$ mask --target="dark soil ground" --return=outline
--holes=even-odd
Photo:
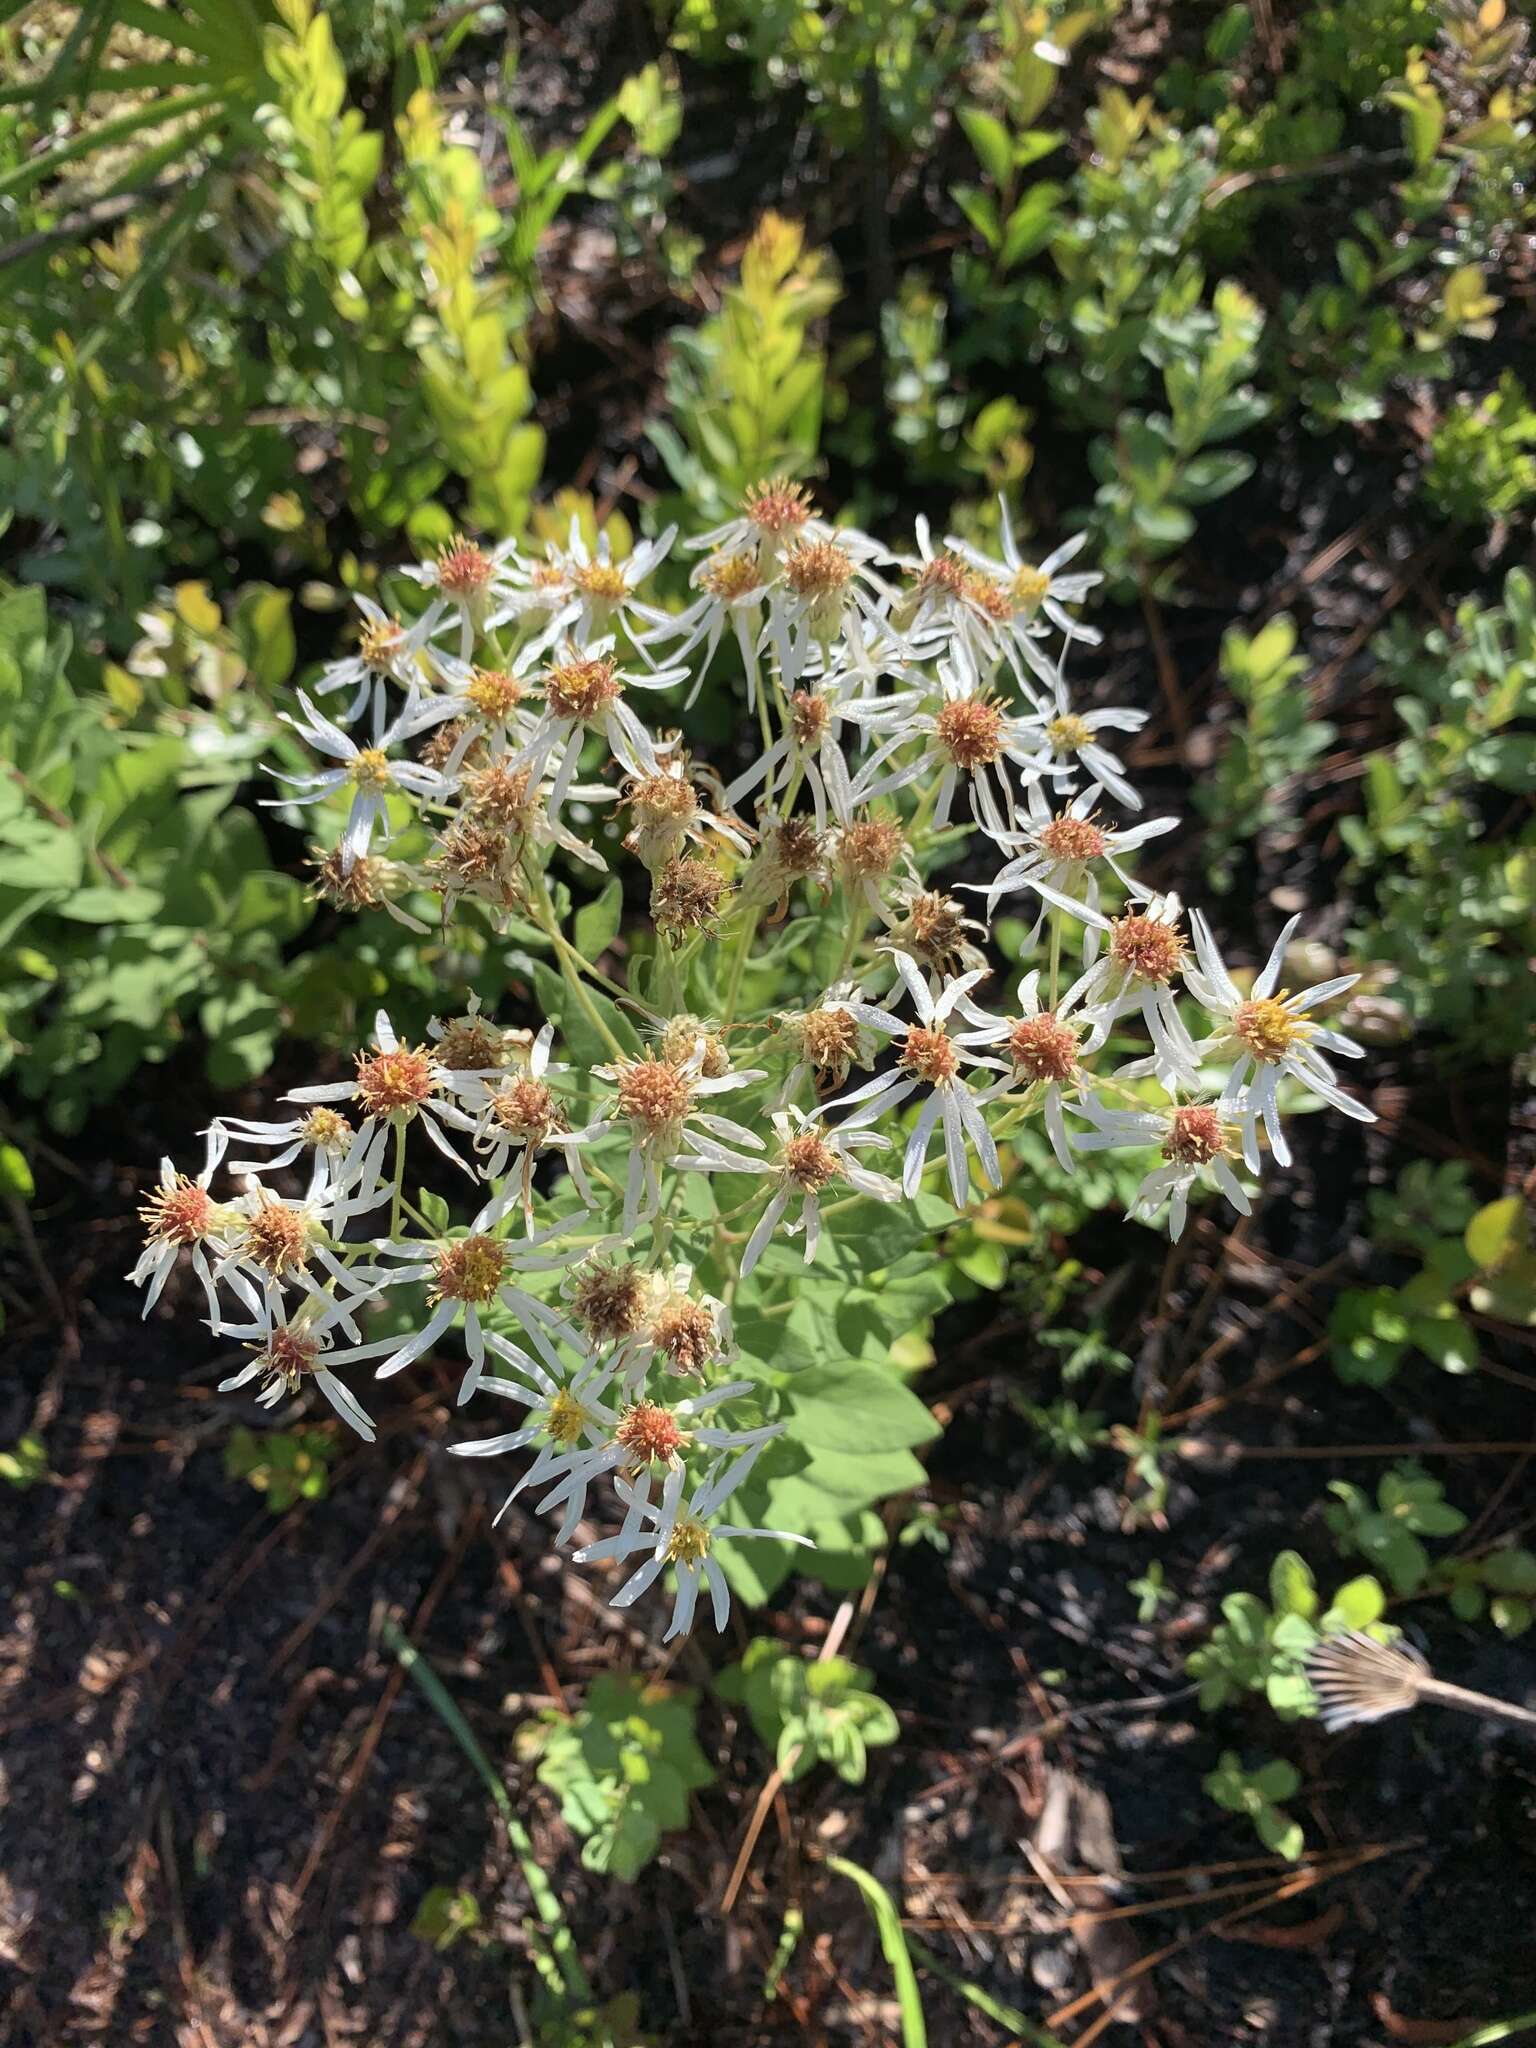
[[[857,1894],[821,1860],[843,1852],[875,1872],[942,1969],[1078,2041],[1142,2039],[1158,2048],[1450,2043],[1494,2017],[1536,2009],[1536,1747],[1425,1713],[1336,1740],[1255,1709],[1200,1716],[1183,1665],[1228,1590],[1260,1587],[1274,1551],[1292,1545],[1338,1576],[1319,1510],[1331,1478],[1373,1485],[1397,1446],[1413,1444],[1486,1540],[1531,1528],[1532,1356],[1490,1347],[1504,1378],[1407,1376],[1384,1397],[1339,1386],[1321,1340],[1333,1289],[1371,1267],[1360,1232],[1366,1191],[1413,1157],[1465,1157],[1485,1198],[1530,1159],[1535,1132],[1504,1071],[1447,1072],[1435,1046],[1377,1052],[1363,1073],[1381,1125],[1306,1119],[1296,1169],[1239,1230],[1201,1219],[1173,1258],[1150,1232],[1101,1221],[1075,1243],[1135,1376],[1084,1397],[1124,1422],[1155,1401],[1183,1443],[1165,1516],[1127,1528],[1126,1473],[1109,1460],[1051,1466],[1014,1404],[1055,1384],[1007,1294],[953,1312],[924,1393],[950,1421],[926,1460],[949,1548],[894,1543],[852,1614],[806,1585],[751,1623],[811,1649],[837,1624],[903,1725],[857,1792],[822,1773],[773,1798],[732,1912],[721,1903],[772,1761],[706,1688],[699,1729],[720,1778],[634,1888],[593,1876],[511,1741],[516,1723],[616,1667],[706,1683],[703,1652],[661,1653],[655,1613],[621,1618],[550,1558],[542,1524],[513,1512],[494,1531],[473,1471],[446,1457],[449,1381],[413,1374],[372,1448],[344,1446],[328,1498],[276,1515],[223,1465],[230,1424],[261,1413],[211,1393],[227,1368],[178,1285],[146,1324],[122,1275],[137,1251],[136,1195],[212,1111],[189,1052],[42,1167],[34,1246],[15,1238],[0,1263],[9,1319],[0,1444],[41,1436],[48,1475],[7,1496],[9,1583],[0,1634],[0,1962],[10,1977],[0,2043],[265,2048],[517,2043],[532,1994],[520,1869],[451,1736],[380,1640],[390,1617],[423,1649],[509,1783],[601,1997],[634,1992],[645,2034],[674,2048],[895,2041],[891,1973]],[[1364,650],[1400,605],[1427,624],[1496,565],[1453,560],[1407,521],[1391,446],[1339,471],[1302,440],[1271,445],[1253,485],[1223,506],[1187,612],[1111,618],[1102,675],[1155,713],[1133,760],[1143,782],[1181,808],[1215,740],[1209,722],[1220,626],[1291,608],[1339,738],[1229,898],[1235,935],[1256,953],[1296,902],[1324,940],[1344,934],[1336,832],[1360,753],[1393,731]],[[662,482],[639,431],[659,387],[658,340],[685,312],[642,275],[582,272],[563,228],[553,288],[563,346],[539,374],[553,476],[639,499]],[[717,74],[682,150],[682,214],[720,258],[761,203],[808,209],[852,280],[868,273],[859,190],[818,181],[790,125]],[[559,131],[633,66],[628,12],[546,7],[518,81],[528,111]],[[1258,1855],[1254,1835],[1201,1791],[1220,1750],[1277,1748],[1298,1762],[1310,1853],[1298,1867]],[[1403,1613],[1442,1673],[1515,1698],[1536,1697],[1536,1650],[1451,1621],[1439,1603]],[[935,2048],[1019,2039],[925,1966],[923,1993]],[[934,240],[938,163],[898,184],[889,232],[895,263]],[[411,1929],[433,1886],[471,1891],[483,1926],[442,1953]],[[1146,8],[1129,7],[1115,78],[1134,90]],[[1127,1583],[1157,1562],[1171,1597],[1147,1623]],[[773,1999],[763,1993],[790,1907],[805,1928]],[[1043,526],[1084,495],[1082,476],[1038,484]],[[1198,847],[1180,833],[1156,879],[1198,883]],[[1112,2019],[1089,1989],[1142,1963]],[[1045,408],[1037,368],[1020,364],[1009,388]],[[1306,262],[1301,235],[1277,239],[1273,261]]]

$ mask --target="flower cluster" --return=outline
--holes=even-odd
[[[318,891],[345,908],[381,907],[415,928],[465,919],[526,992],[529,942],[541,948],[551,1015],[514,1028],[473,999],[407,1044],[382,1013],[349,1078],[291,1090],[283,1118],[216,1123],[195,1180],[165,1167],[144,1208],[146,1312],[183,1250],[206,1294],[211,1325],[251,1354],[232,1380],[272,1404],[310,1384],[362,1436],[374,1434],[350,1368],[387,1378],[433,1352],[462,1349],[461,1404],[477,1393],[513,1404],[512,1428],[453,1446],[464,1457],[526,1456],[508,1496],[560,1514],[556,1540],[582,1560],[638,1560],[616,1597],[627,1604],[673,1568],[672,1635],[689,1628],[702,1588],[723,1625],[729,1589],[715,1549],[722,1539],[806,1540],[721,1518],[782,1425],[764,1420],[761,1384],[733,1374],[732,1298],[779,1239],[814,1261],[837,1204],[909,1201],[937,1182],[959,1209],[1005,1183],[1010,1138],[1037,1119],[1062,1167],[1111,1146],[1147,1156],[1135,1207],[1181,1231],[1197,1188],[1249,1209],[1248,1177],[1289,1158],[1281,1116],[1307,1095],[1366,1120],[1328,1058],[1359,1051],[1325,1019],[1354,977],[1288,992],[1280,986],[1293,920],[1256,976],[1233,977],[1202,917],[1135,879],[1131,857],[1177,821],[1146,818],[1114,737],[1138,730],[1144,711],[1074,701],[1064,671],[1071,646],[1098,638],[1078,612],[1098,577],[1069,567],[1079,541],[1030,561],[1003,516],[1000,556],[918,529],[910,557],[822,517],[801,485],[775,478],[748,493],[737,518],[697,541],[681,609],[654,602],[654,582],[678,544],[671,530],[620,558],[573,523],[567,544],[534,554],[461,540],[409,572],[421,608],[407,620],[364,600],[356,653],[324,670],[290,722],[326,764],[272,801],[330,806],[339,837],[317,855]],[[626,851],[648,877],[650,921],[587,959],[568,928],[561,871],[603,870]],[[751,755],[711,767],[640,704],[685,717],[725,647],[744,673]],[[990,920],[1005,903],[1021,913],[1027,969],[1013,994],[991,992]],[[677,1254],[698,1186],[729,1188],[729,1208],[712,1200],[707,1269]],[[433,1155],[475,1191],[466,1221],[412,1185]],[[945,890],[937,870],[966,841],[992,852],[985,878]],[[592,1534],[605,1499],[618,1513],[616,1534]]]

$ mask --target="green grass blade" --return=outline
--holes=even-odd
[[[925,1945],[909,1938],[909,1948],[916,1961],[931,1972],[960,1996],[1006,2029],[1028,2048],[1066,2048],[1059,2038],[1040,2027],[1015,2008],[994,1997],[983,1988],[964,1979]]]
[[[147,129],[204,109],[222,98],[222,87],[208,87],[180,95],[173,95],[87,129],[61,145],[27,161],[0,178],[0,196],[14,196],[42,182],[65,165],[88,156],[111,143],[123,141]]]
[[[885,1957],[892,1967],[901,2019],[903,2048],[927,2048],[927,2033],[916,1976],[897,1909],[887,1890],[866,1870],[842,1857],[826,1857],[827,1868],[853,1882],[862,1894],[876,1925]]]
[[[507,1789],[440,1679],[391,1618],[386,1618],[382,1630],[383,1640],[441,1718],[483,1783],[502,1817],[558,1965],[565,1988],[573,1998],[590,1999],[593,1992],[581,1964],[558,1897],[537,1860],[531,1839],[515,1813]]]
[[[1473,2032],[1454,2044],[1454,2048],[1491,2048],[1491,2044],[1504,2041],[1521,2032],[1536,2028],[1536,2011],[1519,2017],[1492,2023]]]

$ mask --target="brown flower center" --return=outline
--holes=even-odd
[[[630,1062],[619,1073],[616,1090],[618,1114],[655,1137],[682,1123],[692,1105],[692,1090],[687,1076],[668,1060],[648,1056]]]
[[[1226,1134],[1217,1111],[1209,1105],[1185,1105],[1173,1110],[1161,1149],[1165,1161],[1202,1166],[1225,1154],[1227,1150]]]
[[[548,707],[557,717],[589,722],[623,693],[614,662],[601,658],[579,658],[550,666],[545,675],[545,696]]]
[[[936,715],[935,725],[937,741],[958,768],[973,772],[998,760],[1004,749],[1004,717],[996,705],[979,698],[956,700],[945,704]]]
[[[959,1071],[959,1059],[953,1044],[944,1030],[914,1025],[907,1031],[899,1063],[906,1069],[928,1083],[939,1085],[952,1081]]]
[[[913,574],[911,597],[918,601],[930,598],[958,599],[965,595],[971,572],[963,560],[951,552],[946,552],[929,561]]]
[[[1089,819],[1076,817],[1069,814],[1054,818],[1040,830],[1039,839],[1042,850],[1055,860],[1063,862],[1080,862],[1102,857],[1106,843],[1104,832]]]
[[[1014,1021],[1008,1040],[1008,1051],[1015,1068],[1032,1080],[1064,1082],[1072,1077],[1078,1066],[1078,1044],[1075,1032],[1048,1010],[1036,1016]]]
[[[444,1243],[439,1251],[428,1297],[434,1300],[450,1299],[473,1305],[486,1305],[494,1299],[505,1273],[506,1247],[500,1242],[482,1233]]]
[[[185,1175],[177,1174],[172,1186],[155,1189],[140,1207],[139,1213],[150,1239],[178,1245],[189,1245],[199,1242],[208,1234],[213,1204],[205,1188]]]
[[[798,690],[791,694],[789,706],[790,725],[795,741],[802,747],[811,746],[821,739],[828,729],[832,715],[831,706],[826,698],[814,692]]]
[[[804,487],[779,476],[763,482],[747,493],[742,502],[743,515],[764,534],[775,536],[797,531],[814,515],[814,504]]]
[[[1134,914],[1117,921],[1111,926],[1110,954],[1115,963],[1137,979],[1150,983],[1167,984],[1178,973],[1184,958],[1183,941],[1176,927],[1145,914]]]
[[[673,1411],[658,1403],[639,1400],[625,1411],[615,1431],[616,1440],[630,1453],[636,1464],[647,1464],[653,1461],[670,1461],[688,1440]]]
[[[837,856],[839,865],[854,880],[874,880],[889,874],[900,858],[905,844],[904,835],[899,824],[883,819],[857,820],[845,828],[838,841]]]
[[[465,779],[465,792],[470,808],[488,822],[509,829],[525,824],[532,807],[530,794],[532,771],[528,768],[513,769],[505,759],[492,763]]]
[[[610,1265],[597,1261],[585,1267],[576,1278],[571,1297],[573,1313],[579,1325],[594,1342],[613,1342],[633,1333],[641,1324],[645,1298],[643,1274],[633,1265]]]
[[[435,1063],[428,1047],[399,1047],[357,1055],[356,1093],[369,1116],[381,1117],[410,1115],[433,1096],[437,1086]]]
[[[365,623],[359,635],[359,654],[365,665],[376,671],[387,671],[399,653],[406,636],[403,628],[397,620],[387,619],[376,621],[370,620]]]
[[[834,540],[809,541],[796,546],[784,558],[783,572],[786,583],[797,596],[809,600],[824,599],[844,590],[853,577],[854,565],[847,551]]]
[[[723,902],[730,889],[729,880],[706,855],[684,854],[670,858],[654,877],[651,900],[651,915],[658,931],[675,943],[691,931],[714,931]]]
[[[716,1352],[718,1342],[714,1312],[704,1304],[683,1298],[669,1301],[655,1316],[649,1328],[652,1342],[666,1357],[673,1373],[701,1375]]]
[[[438,559],[438,583],[442,591],[451,597],[466,601],[476,598],[489,583],[493,574],[493,565],[490,559],[478,546],[461,536],[457,537],[440,552]]]
[[[274,1199],[262,1199],[247,1219],[242,1248],[253,1263],[275,1276],[305,1267],[308,1256],[308,1225],[302,1211]]]
[[[836,1154],[816,1130],[802,1132],[790,1138],[783,1146],[782,1163],[785,1173],[800,1189],[809,1194],[817,1194],[842,1175],[842,1167]]]
[[[466,1016],[450,1021],[444,1028],[437,1044],[437,1060],[442,1067],[454,1073],[477,1072],[499,1068],[505,1063],[506,1045],[502,1032],[488,1020],[478,1016]]]
[[[695,790],[685,776],[662,771],[637,779],[630,784],[625,801],[635,812],[637,822],[643,826],[671,824],[691,820],[699,815],[700,808]]]
[[[841,1078],[857,1055],[859,1042],[857,1019],[844,1010],[821,1009],[806,1014],[799,1026],[799,1036],[805,1058],[820,1072]]]
[[[553,1131],[565,1128],[565,1121],[548,1086],[535,1078],[524,1076],[507,1082],[490,1101],[490,1112],[496,1126],[511,1137],[538,1144]]]

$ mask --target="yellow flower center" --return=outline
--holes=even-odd
[[[361,658],[368,667],[377,670],[387,670],[399,651],[405,639],[404,629],[397,620],[367,621],[360,634],[359,649]]]
[[[698,1566],[708,1554],[711,1544],[709,1531],[702,1523],[690,1517],[679,1517],[665,1545],[664,1555],[668,1563]]]
[[[359,751],[351,765],[351,778],[360,789],[383,791],[392,785],[392,772],[387,756],[381,748],[371,747]]]
[[[579,1441],[590,1419],[588,1412],[581,1402],[562,1388],[549,1401],[544,1423],[545,1434],[553,1441],[567,1449]]]
[[[1092,736],[1091,729],[1083,718],[1072,714],[1065,714],[1052,719],[1046,729],[1046,736],[1053,750],[1058,753],[1074,753],[1090,742]]]
[[[1025,564],[1015,572],[1011,585],[1011,594],[1016,607],[1029,611],[1034,610],[1049,592],[1051,578],[1035,566]]]
[[[1271,1063],[1282,1060],[1295,1042],[1307,1035],[1309,1027],[1304,1016],[1292,1013],[1286,1006],[1282,996],[1248,1000],[1239,1006],[1233,1017],[1233,1032],[1257,1061]]]
[[[762,580],[752,554],[744,552],[728,555],[722,552],[711,559],[699,576],[699,585],[711,596],[723,602],[740,600],[759,588]]]
[[[481,1233],[444,1244],[439,1252],[430,1294],[434,1300],[451,1299],[474,1305],[486,1305],[495,1298],[505,1270],[506,1250],[502,1243]]]

